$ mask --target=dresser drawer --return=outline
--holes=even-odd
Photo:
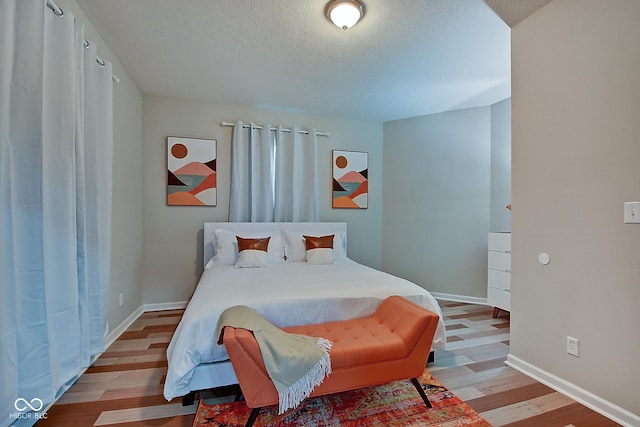
[[[491,269],[510,272],[511,268],[511,254],[509,253],[489,251],[488,254],[488,267]]]
[[[488,286],[499,289],[504,290],[510,290],[511,273],[506,272],[497,270],[489,269],[488,272]]]
[[[490,251],[507,252],[511,253],[511,233],[505,233],[489,233],[488,238],[488,248]]]
[[[511,311],[510,304],[510,292],[494,288],[489,286],[487,289],[487,300],[489,305],[508,311]]]

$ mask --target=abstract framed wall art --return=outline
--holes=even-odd
[[[342,208],[365,209],[368,207],[368,153],[364,152],[337,150],[332,150],[332,175],[333,179],[332,196],[332,208]]]
[[[216,171],[217,141],[213,139],[206,139],[175,137],[167,137],[167,164],[168,168],[167,181],[167,204],[174,206],[216,206],[217,200],[217,176]]]

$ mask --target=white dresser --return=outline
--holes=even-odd
[[[493,316],[496,317],[500,310],[510,311],[511,289],[511,233],[505,232],[491,233],[488,235],[488,277],[487,300],[489,305],[494,306]]]

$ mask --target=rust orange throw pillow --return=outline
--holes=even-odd
[[[304,235],[306,247],[306,259],[308,264],[333,264],[333,245],[334,235],[330,235],[317,237]]]
[[[236,236],[238,247],[239,256],[235,265],[240,268],[250,268],[265,267],[267,264],[267,253],[270,237],[260,238],[243,238],[239,236]]]

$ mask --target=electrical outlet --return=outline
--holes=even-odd
[[[121,292],[119,295],[119,306],[122,307],[124,303],[124,293]]]
[[[567,353],[574,356],[579,357],[579,340],[576,338],[572,338],[574,337],[567,336]]]

